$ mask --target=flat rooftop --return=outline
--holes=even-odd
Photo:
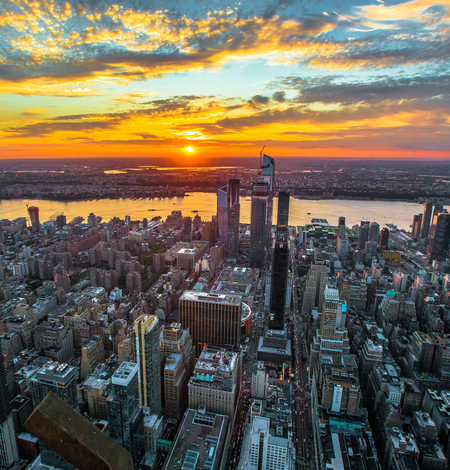
[[[241,296],[237,295],[216,294],[199,292],[193,291],[185,291],[181,296],[180,300],[189,300],[201,302],[228,304],[233,305],[239,306],[241,302]]]
[[[229,423],[229,419],[227,416],[190,409],[187,409],[184,416],[171,450],[163,469],[166,470],[177,468],[183,470],[192,470],[202,468],[206,470],[217,470],[220,466],[224,445]]]

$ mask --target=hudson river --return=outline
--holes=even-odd
[[[192,211],[197,211],[203,220],[211,220],[212,215],[216,213],[216,195],[212,193],[191,193],[183,198],[142,200],[119,199],[113,200],[107,199],[88,201],[77,201],[63,202],[43,200],[6,200],[0,201],[0,219],[10,219],[27,216],[26,203],[39,207],[40,221],[44,222],[55,213],[65,213],[68,223],[76,216],[81,216],[87,219],[90,212],[102,217],[105,222],[116,216],[124,220],[125,215],[130,215],[132,220],[140,220],[145,217],[149,219],[160,215],[164,220],[173,210],[181,210],[184,216],[196,216]],[[371,221],[375,220],[382,226],[387,223],[394,223],[401,229],[409,230],[414,214],[422,213],[423,205],[419,204],[396,201],[323,200],[322,200],[305,200],[290,198],[289,225],[303,225],[310,222],[311,218],[326,218],[331,225],[337,225],[338,217],[343,215],[346,219],[346,225],[350,227],[364,219]],[[241,223],[250,223],[250,197],[241,197]],[[277,199],[274,199],[274,223],[276,223]]]

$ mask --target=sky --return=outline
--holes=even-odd
[[[257,156],[264,145],[271,156],[403,158],[450,158],[450,12],[450,0],[374,1],[318,0],[201,1],[87,0],[0,0],[0,158],[125,157],[164,157],[192,162],[208,157]]]

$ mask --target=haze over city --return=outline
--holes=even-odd
[[[274,155],[314,157],[449,158],[449,5],[448,0],[306,2],[290,0],[252,2],[130,1],[125,2],[1,0],[0,28],[0,158],[130,157],[161,157],[197,165],[205,158],[251,156],[266,143]]]

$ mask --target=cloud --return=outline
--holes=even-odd
[[[286,94],[285,91],[276,91],[272,96],[273,100],[277,101],[277,102],[281,103],[285,102],[286,98]]]
[[[258,95],[254,95],[249,102],[252,106],[258,107],[261,105],[265,105],[269,103],[270,99],[269,97],[257,94]]]
[[[28,109],[23,111],[22,114],[26,116],[33,116],[43,114],[47,112],[47,110],[45,109],[38,108],[34,109]]]

